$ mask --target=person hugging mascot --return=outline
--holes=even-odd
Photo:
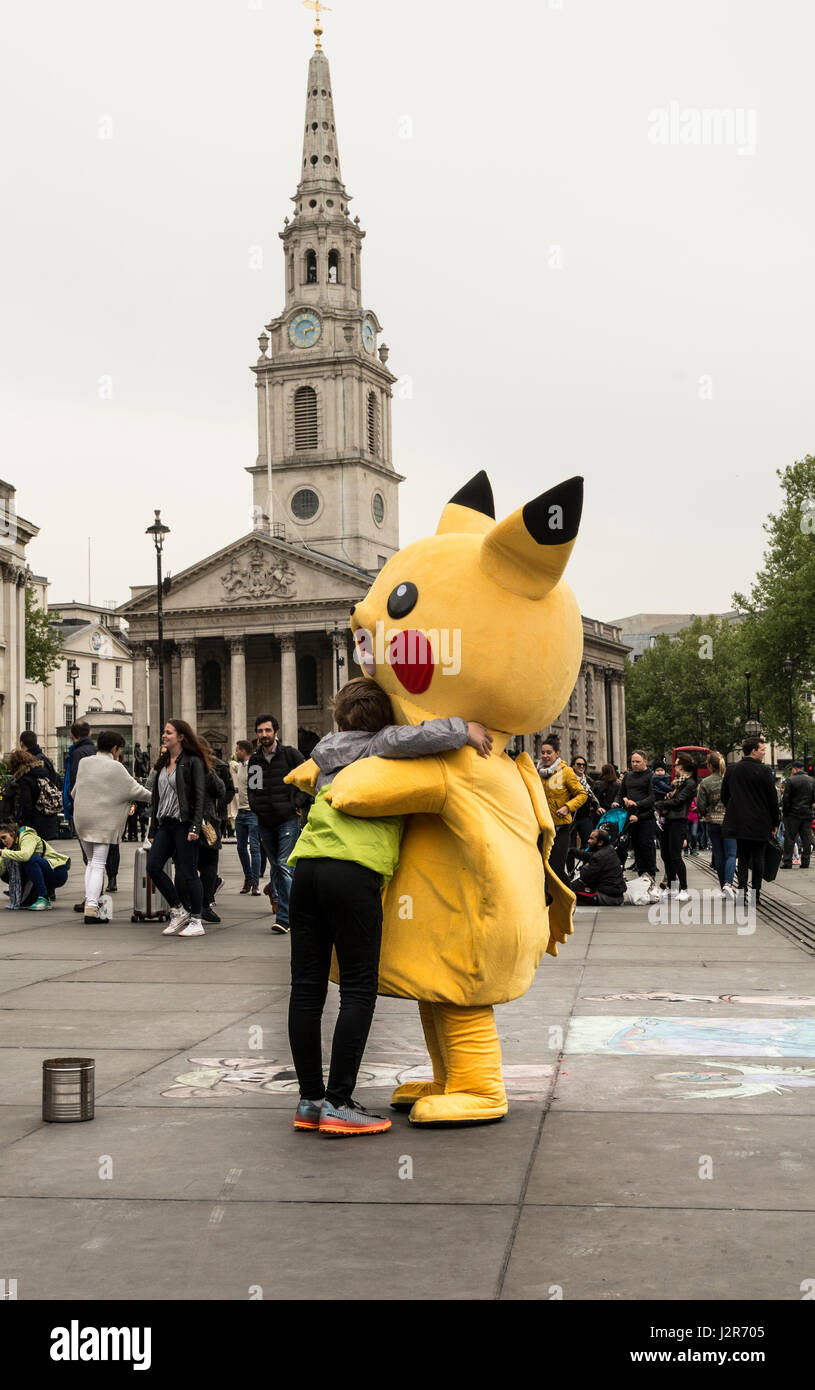
[[[554,955],[572,931],[573,894],[548,868],[554,828],[538,773],[526,752],[512,760],[504,750],[514,735],[539,731],[562,711],[574,688],[582,656],[582,620],[575,597],[562,578],[577,535],[582,507],[582,478],[573,478],[547,491],[499,523],[495,521],[492,488],[483,471],[463,487],[444,509],[436,534],[404,547],[383,566],[365,598],[350,610],[360,667],[389,693],[396,723],[415,725],[426,719],[458,715],[484,723],[494,737],[493,754],[485,760],[470,746],[438,756],[398,761],[375,757],[359,760],[336,774],[328,794],[336,809],[361,818],[407,814],[398,867],[385,892],[379,994],[417,1000],[434,1080],[401,1085],[392,1095],[391,1106],[409,1110],[413,1125],[467,1124],[500,1120],[508,1110],[493,1006],[524,995],[545,952]],[[306,762],[285,779],[311,791],[318,768]]]

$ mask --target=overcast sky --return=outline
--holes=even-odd
[[[812,63],[815,15],[809,0],[536,0],[514,6],[449,0],[335,0],[324,21],[345,183],[364,228],[363,300],[382,320],[393,372],[412,379],[412,395],[394,401],[394,463],[407,478],[401,489],[401,542],[433,530],[443,501],[482,466],[492,475],[500,517],[573,472],[586,476],[585,518],[568,575],[584,613],[607,620],[642,611],[721,611],[756,572],[763,548],[762,520],[779,498],[774,471],[815,449]],[[257,431],[253,375],[257,333],[284,306],[281,229],[299,173],[312,17],[296,0],[38,0],[34,3],[4,5],[0,211],[3,227],[2,476],[18,488],[18,511],[42,528],[27,554],[34,569],[51,579],[51,600],[87,599],[87,536],[93,539],[92,601],[122,600],[155,575],[151,540],[143,534],[157,505],[170,528],[166,563],[175,573],[248,532]],[[703,125],[704,107],[730,113],[717,127]],[[265,264],[250,270],[250,247],[260,245]]]

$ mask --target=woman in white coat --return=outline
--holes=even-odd
[[[99,906],[104,880],[105,863],[110,845],[119,842],[131,803],[150,803],[151,793],[131,776],[119,760],[124,744],[123,736],[118,731],[102,731],[97,740],[98,754],[80,760],[74,791],[74,826],[86,857],[84,922],[89,923],[105,922],[109,919],[101,915]]]

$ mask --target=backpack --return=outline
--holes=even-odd
[[[62,812],[62,796],[59,788],[46,777],[38,779],[40,784],[35,807],[37,814],[41,816],[51,816]]]

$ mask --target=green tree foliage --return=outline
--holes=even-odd
[[[59,615],[51,614],[37,606],[35,591],[31,585],[27,585],[25,595],[25,631],[26,679],[49,686],[51,673],[59,666],[61,659],[61,637],[52,629],[52,623],[60,621]]]
[[[805,697],[815,684],[815,457],[809,455],[777,473],[782,489],[781,507],[763,525],[769,539],[763,562],[748,596],[734,593],[733,602],[745,615],[743,626],[747,664],[765,732],[777,742],[789,743],[789,692],[782,664],[789,655],[793,662],[793,714],[796,732],[796,751],[801,748],[806,735],[813,742],[812,716]]]
[[[673,639],[661,633],[654,644],[626,674],[627,741],[629,750],[640,747],[653,756],[669,756],[673,747],[699,744],[701,708],[702,743],[726,754],[743,738],[746,715],[746,692],[743,633],[740,627],[718,617],[697,618]]]

